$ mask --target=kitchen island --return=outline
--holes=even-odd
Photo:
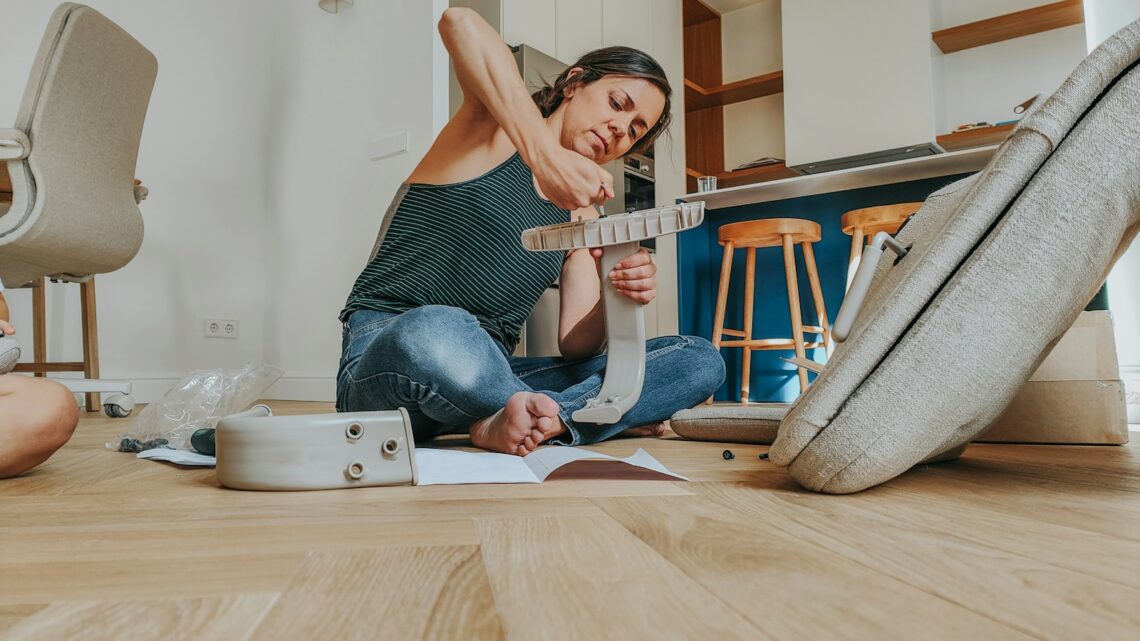
[[[706,224],[677,236],[679,333],[711,338],[722,251],[716,236],[721,225],[748,220],[785,217],[809,219],[821,224],[822,239],[813,245],[829,320],[833,322],[843,298],[851,239],[840,229],[840,218],[848,211],[865,207],[924,200],[930,193],[951,182],[981,170],[997,150],[997,145],[834,171],[681,196],[677,202],[706,202]],[[756,265],[756,292],[753,336],[759,338],[790,337],[791,329],[782,253],[777,247],[757,250]],[[790,351],[753,351],[751,370],[751,401],[793,401],[800,391],[795,368],[780,358],[795,355]],[[736,251],[725,319],[726,328],[742,329],[745,250]],[[716,395],[717,400],[738,400],[742,350],[738,348],[723,348],[727,369],[726,383]],[[806,323],[816,324],[810,293],[800,254],[797,250],[801,307]],[[807,355],[821,362],[826,358],[821,349]]]

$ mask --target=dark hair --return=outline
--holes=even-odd
[[[651,56],[637,49],[621,46],[615,46],[595,50],[585,54],[569,68],[561,73],[552,85],[548,85],[531,95],[544,118],[554,113],[563,102],[565,90],[570,87],[585,86],[608,76],[621,76],[644,79],[662,91],[665,98],[663,110],[658,122],[652,127],[631,147],[630,152],[642,152],[649,148],[671,122],[670,104],[672,91],[662,67]],[[581,68],[580,72],[571,76],[570,71],[576,67]]]

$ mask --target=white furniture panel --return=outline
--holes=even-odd
[[[653,0],[603,0],[603,46],[630,46],[655,56],[652,30]]]
[[[557,23],[556,27],[557,35],[556,47],[552,54],[567,64],[571,64],[583,54],[602,47],[602,20],[603,13],[602,0],[556,0]]]
[[[930,59],[930,16],[928,3],[909,0],[863,0],[849,3],[826,0],[800,0],[782,3],[786,164],[791,166],[933,141],[935,135],[933,83]]]
[[[502,35],[505,42],[510,45],[526,44],[554,56],[554,44],[557,38],[556,21],[556,0],[502,0]]]

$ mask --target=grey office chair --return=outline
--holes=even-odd
[[[147,194],[134,180],[140,137],[157,70],[156,57],[122,29],[92,8],[68,2],[59,6],[50,19],[33,66],[13,130],[0,128],[0,161],[6,161],[7,177],[0,170],[0,189],[11,192],[0,199],[0,277],[7,288],[43,283],[41,279],[86,283],[95,274],[117,270],[135,257],[143,238],[143,223],[138,204]],[[103,405],[110,415],[130,414],[129,383],[60,379],[75,392],[118,392]],[[84,287],[84,314],[92,324],[84,338],[94,340],[94,288]],[[66,368],[43,363],[19,366],[25,371],[60,371]]]

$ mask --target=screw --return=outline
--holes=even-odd
[[[769,460],[769,456],[767,452],[763,452],[765,453],[760,453],[758,458],[761,460]]]
[[[730,450],[727,449],[722,452],[722,456],[724,460],[731,460],[735,458],[734,453]]]

